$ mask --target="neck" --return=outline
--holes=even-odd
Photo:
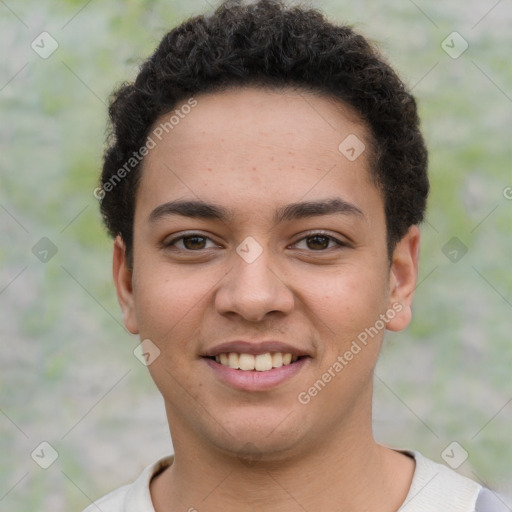
[[[264,455],[260,460],[242,461],[235,455],[222,452],[203,445],[200,440],[180,435],[187,430],[173,429],[175,456],[173,465],[152,481],[151,492],[156,512],[163,512],[171,509],[206,512],[222,510],[226,512],[248,512],[253,510],[279,512],[295,512],[301,510],[321,510],[327,512],[342,510],[361,510],[379,512],[396,512],[405,500],[411,483],[415,464],[411,458],[376,443],[371,432],[371,413],[370,420],[362,423],[360,417],[314,443],[307,443],[308,447],[272,460],[265,460]],[[362,424],[369,425],[367,429],[361,429]]]

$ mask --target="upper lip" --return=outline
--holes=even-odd
[[[295,356],[306,356],[310,355],[306,351],[282,342],[270,340],[268,341],[249,341],[238,340],[221,343],[204,352],[203,357],[213,357],[223,353],[242,353],[256,355],[267,353],[290,353]]]

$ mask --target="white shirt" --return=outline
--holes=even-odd
[[[479,484],[459,474],[445,466],[434,462],[426,458],[416,451],[402,451],[415,458],[416,466],[411,486],[404,502],[398,512],[499,512],[510,510],[493,493]],[[163,458],[146,468],[133,484],[126,485],[112,492],[90,505],[82,512],[150,512],[155,512],[150,495],[150,482],[153,476],[173,463],[173,455]]]

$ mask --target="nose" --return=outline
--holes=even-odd
[[[280,276],[270,257],[269,250],[265,249],[255,261],[250,262],[246,261],[237,254],[233,255],[233,266],[222,281],[215,297],[215,305],[218,312],[223,315],[236,314],[251,322],[261,322],[267,314],[275,312],[286,314],[291,312],[294,306],[294,296],[289,287],[285,284],[283,276]]]

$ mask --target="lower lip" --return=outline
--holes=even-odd
[[[215,373],[221,381],[234,388],[245,391],[264,391],[275,387],[290,379],[300,371],[308,361],[308,357],[299,358],[296,362],[266,371],[249,371],[233,369],[208,358],[203,359],[206,363]]]

